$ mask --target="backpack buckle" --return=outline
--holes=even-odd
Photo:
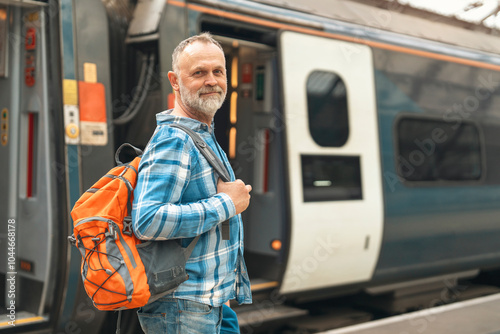
[[[68,236],[68,240],[71,244],[76,246],[76,239],[73,233],[72,235]]]
[[[126,216],[124,219],[123,224],[124,226],[122,232],[127,235],[132,236],[133,232],[132,231],[132,220],[131,216]]]
[[[110,236],[111,237],[115,240],[118,238],[117,231],[116,231],[113,223],[112,222],[108,222],[108,230],[105,234],[105,238],[106,237]]]

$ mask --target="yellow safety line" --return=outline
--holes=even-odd
[[[251,289],[252,291],[261,290],[269,288],[277,287],[280,284],[276,281],[273,281],[269,282],[261,283],[257,284],[253,284],[251,285]]]
[[[14,320],[14,324],[17,325],[30,322],[35,322],[44,321],[47,319],[41,316],[37,316],[35,317],[26,318],[22,319],[18,319]],[[8,326],[11,321],[6,321],[8,322],[4,322],[0,323],[0,328]]]

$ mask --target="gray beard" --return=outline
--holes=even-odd
[[[190,92],[182,83],[179,83],[180,91],[180,97],[183,104],[192,110],[196,114],[200,113],[206,117],[212,119],[217,111],[222,105],[226,97],[226,93],[219,86],[209,87],[203,87],[199,89],[196,93],[192,94]],[[219,95],[203,97],[199,97],[201,93],[216,92],[220,93]]]

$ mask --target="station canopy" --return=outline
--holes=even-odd
[[[283,8],[288,8],[365,26],[404,34],[474,49],[496,54],[500,54],[500,0],[312,0],[251,0]]]

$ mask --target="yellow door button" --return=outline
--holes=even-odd
[[[66,126],[66,134],[69,138],[74,139],[78,138],[79,134],[79,129],[77,125],[73,123],[72,123]]]

